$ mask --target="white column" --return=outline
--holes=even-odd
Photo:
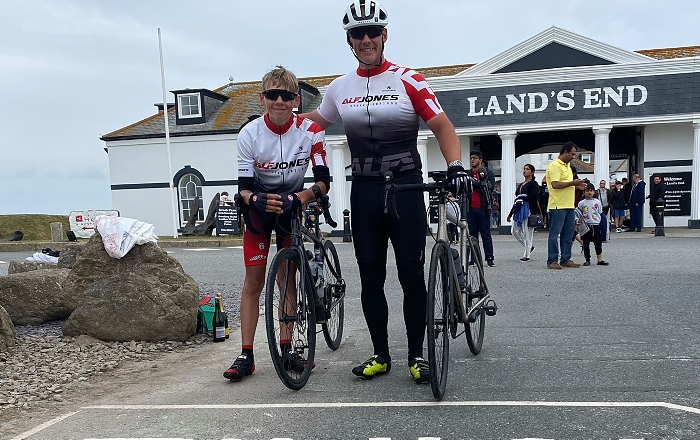
[[[500,221],[499,230],[501,225],[511,225],[506,221],[507,214],[510,210],[514,202],[516,185],[515,154],[515,140],[518,134],[516,131],[508,131],[506,132],[499,132],[498,134],[502,141],[501,178],[501,188]]]
[[[428,177],[427,148],[428,140],[428,136],[419,135],[417,139],[417,149],[420,159],[422,166],[423,178],[424,182],[428,182],[430,180]],[[427,209],[428,206],[428,194],[424,192],[424,202]]]
[[[693,141],[693,154],[692,177],[691,200],[691,222],[695,224],[696,227],[700,225],[700,121],[696,120],[693,123],[694,134]]]
[[[470,158],[471,144],[471,137],[463,135],[459,135],[459,139],[461,147],[461,159],[464,164],[466,169],[469,169],[470,165],[469,156]]]
[[[595,135],[594,174],[595,180],[593,182],[597,190],[598,184],[601,180],[605,181],[607,186],[609,186],[610,176],[609,153],[609,134],[613,126],[594,126],[592,129]]]
[[[338,224],[337,229],[342,231],[343,227],[343,210],[349,207],[349,182],[346,181],[345,166],[345,153],[346,142],[343,140],[336,140],[330,141],[326,140],[326,145],[330,147],[331,151],[330,166],[330,172],[333,179],[329,196],[331,204],[330,211],[333,218]]]

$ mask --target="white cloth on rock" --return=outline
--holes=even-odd
[[[41,252],[34,252],[32,256],[24,258],[26,259],[24,260],[30,261],[48,263],[58,263],[58,257],[54,257],[43,253]]]
[[[154,231],[154,225],[137,220],[123,217],[105,216],[98,216],[95,220],[96,228],[102,237],[103,242],[105,249],[110,256],[118,259],[123,257],[136,245],[141,245],[150,242],[157,243],[157,236]]]

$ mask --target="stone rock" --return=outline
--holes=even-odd
[[[39,269],[46,269],[57,268],[57,264],[48,262],[41,262],[26,260],[11,260],[8,267],[8,274],[22,273],[31,271]]]
[[[16,334],[14,326],[10,316],[4,308],[0,304],[0,352],[6,351],[8,347],[12,347],[15,343],[14,339]]]
[[[0,303],[5,309],[11,318],[14,325],[36,325],[49,321],[67,318],[74,308],[73,302],[62,287],[70,271],[66,269],[45,269],[11,274],[0,278]]]
[[[72,268],[80,254],[82,250],[83,246],[80,244],[66,244],[60,252],[57,267],[60,268]]]
[[[105,251],[101,235],[96,232],[85,245],[63,285],[64,290],[74,302],[72,312],[63,327],[64,336],[88,335],[104,341],[128,341],[133,340],[156,341],[183,341],[194,334],[196,329],[197,303],[199,290],[196,282],[184,272],[179,262],[153,243],[135,246],[121,259],[112,258]]]

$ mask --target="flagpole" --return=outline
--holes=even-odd
[[[173,238],[178,238],[177,216],[175,199],[176,195],[174,189],[171,156],[170,140],[169,131],[168,112],[166,94],[166,92],[162,47],[161,34],[161,29],[158,27],[158,37],[159,47],[160,63],[163,103],[163,108],[165,132],[166,145],[168,165],[168,178],[170,191],[172,223],[173,231]]]

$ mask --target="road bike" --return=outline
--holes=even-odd
[[[320,214],[324,216],[326,223],[334,228],[338,225],[332,218],[328,210],[328,197],[314,187],[315,201],[297,209],[292,214],[290,236],[291,246],[279,250],[272,259],[266,281],[265,296],[265,321],[269,348],[275,369],[282,382],[291,390],[299,390],[306,384],[314,365],[316,343],[317,323],[321,323],[321,329],[328,347],[335,351],[340,345],[343,332],[344,314],[345,282],[342,277],[338,254],[332,241],[325,239],[320,229]],[[305,249],[304,239],[310,240],[314,251]],[[311,222],[306,227],[301,213]]]
[[[385,196],[386,206],[385,211],[392,210],[396,217],[392,194],[404,191],[424,191],[437,198],[438,227],[430,259],[426,316],[428,359],[432,392],[435,398],[440,399],[444,396],[447,381],[449,361],[449,340],[465,334],[470,351],[476,356],[481,350],[484,337],[486,316],[495,316],[497,309],[497,305],[490,295],[484,274],[482,255],[477,238],[470,235],[468,225],[465,219],[472,188],[482,183],[470,177],[468,191],[459,198],[461,206],[459,219],[447,213],[446,204],[455,202],[448,202],[447,196],[451,186],[444,171],[429,172],[434,182],[418,184],[394,184],[391,172],[385,175]],[[460,231],[458,249],[453,248],[447,236],[447,221],[457,224]],[[460,330],[460,324],[464,324],[464,329]]]

